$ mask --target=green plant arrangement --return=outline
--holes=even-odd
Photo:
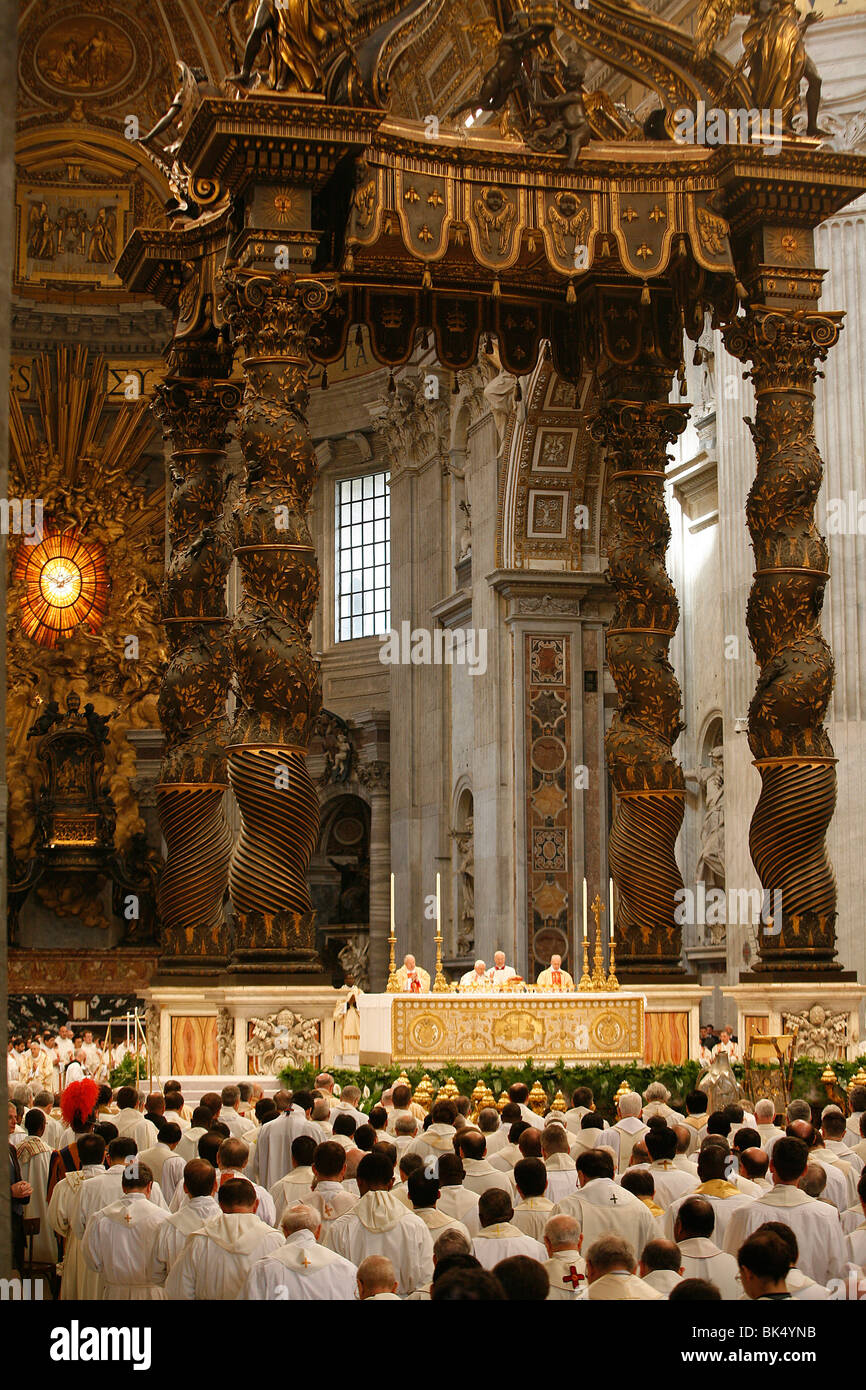
[[[114,1089],[128,1085],[140,1087],[146,1076],[141,1059],[138,1060],[138,1074],[136,1074],[136,1057],[131,1053],[126,1055],[117,1067],[110,1072],[108,1084]]]
[[[551,1066],[536,1066],[530,1057],[521,1065],[467,1068],[455,1061],[428,1072],[435,1085],[452,1076],[460,1093],[469,1097],[478,1081],[488,1086],[497,1099],[514,1083],[523,1083],[530,1087],[538,1079],[552,1101],[559,1089],[568,1101],[577,1086],[591,1086],[598,1111],[608,1119],[614,1116],[614,1095],[624,1079],[633,1091],[643,1092],[652,1081],[661,1081],[671,1093],[673,1106],[683,1107],[686,1094],[693,1090],[703,1067],[697,1062],[690,1061],[681,1065],[665,1064],[658,1066],[601,1064],[579,1067],[568,1065],[562,1060]],[[402,1067],[395,1064],[389,1067],[361,1067],[357,1070],[330,1069],[338,1086],[353,1084],[362,1088],[363,1098],[360,1107],[366,1113],[379,1101],[383,1092],[404,1071],[414,1089],[426,1071],[421,1065]],[[820,1080],[825,1064],[804,1059],[795,1063],[792,1084],[792,1096],[817,1101],[827,1098]],[[302,1068],[286,1068],[280,1075],[280,1083],[289,1090],[311,1089],[318,1069],[309,1063]],[[866,1060],[863,1056],[852,1062],[833,1062],[833,1068],[841,1088]],[[744,1076],[744,1066],[735,1063],[733,1071],[742,1084]]]

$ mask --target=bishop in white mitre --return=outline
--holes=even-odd
[[[177,1212],[168,1215],[167,1220],[155,1229],[151,1255],[151,1262],[155,1283],[164,1284],[170,1270],[184,1249],[188,1236],[219,1215],[220,1209],[215,1196],[217,1178],[216,1171],[207,1160],[195,1159],[186,1164],[182,1185],[188,1199]]]
[[[86,1265],[104,1279],[103,1298],[108,1301],[135,1301],[162,1300],[164,1293],[152,1260],[154,1229],[169,1218],[167,1212],[148,1200],[153,1180],[152,1174],[145,1164],[139,1164],[136,1169],[130,1169],[123,1175],[121,1199],[96,1213],[88,1221],[81,1245],[82,1256]]]
[[[283,1211],[282,1223],[285,1244],[254,1264],[248,1274],[240,1296],[244,1300],[269,1301],[353,1301],[356,1297],[357,1267],[336,1252],[317,1243],[321,1229],[321,1219],[318,1212],[303,1203]]]
[[[283,1235],[261,1220],[256,1213],[257,1200],[253,1186],[246,1178],[231,1178],[219,1188],[219,1213],[189,1235],[182,1252],[171,1268],[166,1279],[165,1297],[174,1300],[236,1300],[253,1265],[283,1246]]]

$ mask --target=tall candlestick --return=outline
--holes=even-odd
[[[436,950],[436,966],[435,977],[432,992],[438,993],[449,992],[449,985],[442,968],[441,904],[440,899],[440,875],[437,871],[436,878],[436,934],[435,938]]]
[[[391,871],[390,878],[390,923],[389,946],[389,973],[386,988],[387,993],[400,992],[400,986],[396,971],[395,952],[395,945],[396,941],[395,930],[395,875]]]
[[[613,880],[611,876],[609,879],[609,940],[612,942],[614,938],[614,895]]]
[[[587,892],[587,883],[584,876],[582,888],[582,906],[583,938],[586,942],[588,938]]]

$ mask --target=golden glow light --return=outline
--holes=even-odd
[[[13,578],[22,588],[20,603],[22,624],[25,634],[43,646],[54,647],[84,624],[91,631],[97,631],[105,618],[108,590],[108,578],[104,550],[99,542],[83,539],[76,530],[46,534],[37,546],[28,546],[22,540],[16,555]]]

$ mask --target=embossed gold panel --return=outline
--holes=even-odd
[[[391,1017],[393,1062],[439,1063],[456,1060],[462,1063],[508,1063],[531,1056],[534,1061],[578,1060],[595,1061],[621,1061],[644,1055],[644,997],[622,993],[609,996],[571,995],[539,996],[530,994],[514,996],[393,998]]]

